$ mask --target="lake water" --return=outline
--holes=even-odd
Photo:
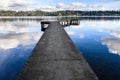
[[[120,80],[120,19],[116,18],[118,19],[106,18],[107,19],[101,18],[80,18],[80,25],[76,26],[69,26],[65,28],[65,29],[75,44],[78,49],[87,61],[96,74],[100,80]],[[25,18],[13,17],[14,18],[9,17],[5,18],[6,17],[1,17],[0,20],[0,80],[15,80],[23,65],[30,55],[33,49],[40,38],[44,32],[41,31],[41,28],[40,21],[48,19],[48,18],[44,17],[28,17],[30,18],[24,17]],[[59,18],[53,17],[49,17],[49,21],[50,20],[56,20]]]

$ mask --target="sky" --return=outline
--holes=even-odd
[[[24,10],[22,11],[35,10],[50,11],[66,10],[120,10],[120,0],[0,0],[0,10],[13,10],[17,11]]]

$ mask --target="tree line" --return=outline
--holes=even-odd
[[[0,12],[0,16],[120,16],[120,11],[76,11],[78,10],[74,11],[67,10],[65,11],[58,11],[52,12],[38,11],[9,11],[11,10],[7,11],[1,10]]]

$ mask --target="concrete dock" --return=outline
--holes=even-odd
[[[45,32],[34,49],[32,53],[23,67],[23,68],[17,78],[17,80],[98,80],[96,76],[86,61],[82,56],[75,46],[74,44],[64,29],[65,28],[61,26],[59,22],[55,21],[50,23],[48,27],[45,31]]]

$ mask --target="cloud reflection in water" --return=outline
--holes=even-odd
[[[70,35],[71,39],[73,40],[80,52],[82,52],[82,54],[86,60],[87,60],[91,67],[93,69],[100,80],[114,80],[115,77],[117,79],[115,80],[120,80],[120,75],[119,77],[120,71],[120,20],[113,20],[115,21],[107,20],[96,20],[90,21],[84,20],[86,21],[80,21],[80,25],[76,27],[77,26],[73,26],[69,28],[66,28],[66,31],[69,32],[75,33],[75,35]]]
[[[41,35],[42,34],[36,33],[11,33],[7,34],[0,34],[0,48],[2,49],[6,49],[15,48],[19,45],[23,45],[24,46],[34,44],[38,41]]]
[[[9,22],[5,21],[7,22],[0,22],[0,80],[16,80],[16,77],[20,70],[22,66],[31,53],[33,49],[43,33],[43,32],[39,31],[41,30],[40,27],[40,23],[38,23],[34,21],[30,22],[32,21],[15,21],[11,22],[7,21]]]
[[[0,22],[0,33],[7,33],[11,32],[18,33],[31,32],[37,32],[35,31],[39,32],[37,31],[40,30],[40,26],[41,25],[35,22],[30,21],[32,22],[29,21],[23,21],[25,22],[21,21],[14,21],[12,22]],[[36,30],[36,28],[37,28],[37,29]],[[39,28],[39,29],[38,29],[38,28]]]
[[[114,29],[116,30],[112,30],[111,29],[110,34],[114,36],[115,37],[107,37],[103,38],[103,45],[106,45],[111,53],[117,54],[120,55],[120,29]]]

